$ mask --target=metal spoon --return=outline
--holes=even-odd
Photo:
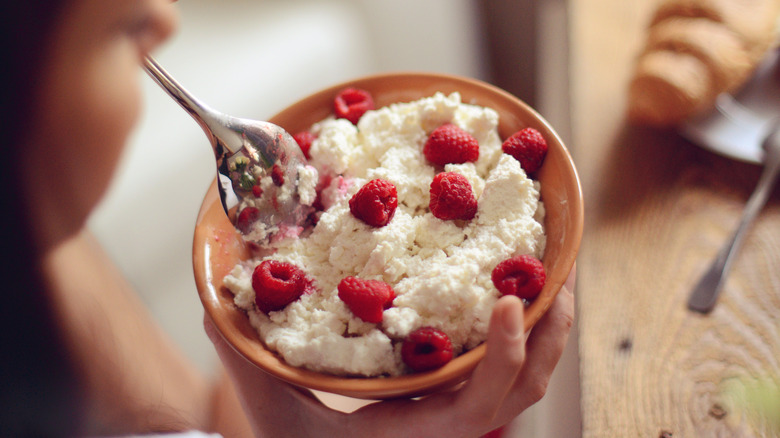
[[[296,141],[282,128],[271,123],[237,118],[217,112],[198,100],[185,89],[151,57],[147,56],[144,62],[144,67],[148,74],[178,103],[195,119],[207,135],[215,153],[218,177],[218,187],[223,207],[230,220],[246,240],[260,245],[264,245],[304,225],[313,208],[300,204],[298,189],[299,171],[306,160]]]
[[[735,256],[742,244],[747,231],[760,210],[765,204],[780,173],[780,124],[775,123],[762,143],[764,154],[763,161],[764,167],[756,188],[747,202],[743,215],[738,227],[732,237],[720,251],[689,297],[688,306],[691,310],[703,313],[707,313],[712,309],[723,286]]]

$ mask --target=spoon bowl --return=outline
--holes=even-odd
[[[306,160],[296,141],[282,128],[272,123],[245,119],[229,116],[214,110],[194,97],[152,58],[147,56],[144,62],[145,70],[176,102],[196,120],[208,137],[214,151],[218,176],[218,189],[222,206],[230,221],[247,241],[263,246],[303,227],[313,208],[300,202],[299,182]]]

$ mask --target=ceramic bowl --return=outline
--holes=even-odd
[[[373,95],[377,108],[393,103],[411,101],[440,92],[447,94],[457,91],[461,94],[462,101],[495,109],[499,115],[499,132],[502,139],[525,127],[535,127],[547,139],[549,148],[543,165],[536,175],[541,184],[541,197],[546,209],[545,226],[548,241],[542,261],[547,272],[547,281],[541,293],[525,310],[525,328],[529,331],[548,309],[572,268],[579,248],[583,225],[583,208],[581,190],[576,170],[570,155],[557,133],[539,114],[521,100],[502,90],[478,80],[439,74],[411,73],[393,73],[362,78],[336,85],[307,97],[285,109],[269,120],[294,134],[331,115],[333,98],[339,90],[349,86],[365,89]],[[270,374],[300,387],[364,399],[381,399],[420,396],[458,384],[466,379],[485,354],[484,344],[457,357],[441,368],[429,372],[393,377],[366,378],[333,376],[290,366],[273,352],[266,349],[251,325],[246,314],[233,303],[233,296],[222,283],[222,279],[239,260],[250,257],[250,252],[241,242],[222,210],[214,183],[204,198],[194,233],[193,257],[195,280],[202,304],[227,342],[249,361]]]

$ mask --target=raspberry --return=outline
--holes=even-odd
[[[339,297],[356,316],[367,322],[374,323],[379,323],[382,321],[383,311],[391,306],[392,302],[395,297],[395,293],[391,286],[383,281],[362,279],[352,276],[348,276],[341,280],[337,287]]]
[[[517,132],[505,140],[502,146],[502,150],[513,157],[520,162],[522,168],[529,174],[537,171],[541,166],[547,152],[548,146],[546,141],[539,131],[533,128],[528,127]]]
[[[504,427],[500,427],[492,430],[483,435],[479,438],[502,438],[504,435]]]
[[[282,168],[277,164],[273,164],[271,171],[271,177],[273,182],[276,186],[281,187],[284,183],[284,174]]]
[[[356,125],[362,116],[366,111],[375,109],[373,99],[370,93],[364,90],[355,88],[346,88],[338,93],[334,100],[334,111],[337,118],[344,118]]]
[[[279,310],[283,308],[300,297],[306,287],[308,282],[303,271],[293,264],[272,260],[267,260],[260,263],[254,270],[252,276],[252,286],[255,292],[255,302],[259,309],[264,312]]]
[[[259,215],[259,210],[254,207],[247,207],[241,210],[236,220],[236,226],[242,233],[246,234],[250,232],[252,224],[258,219]]]
[[[387,225],[394,215],[398,203],[396,187],[391,182],[380,179],[374,179],[365,184],[349,201],[350,210],[353,216],[374,227],[381,227]]]
[[[294,140],[296,141],[304,155],[307,159],[311,158],[309,153],[312,143],[316,138],[311,132],[307,131],[303,131],[298,133],[293,136]]]
[[[443,166],[450,163],[454,163],[458,164],[468,162],[475,162],[479,157],[479,144],[477,140],[467,132],[452,123],[448,123],[439,127],[431,133],[423,148],[423,153],[428,161],[436,165]]]
[[[263,192],[263,190],[260,185],[253,185],[252,188],[252,192],[254,196],[258,198],[262,196]]]
[[[520,298],[528,300],[535,298],[541,292],[546,280],[546,276],[544,268],[541,261],[530,255],[520,255],[500,262],[494,269],[491,276],[492,282],[502,295],[514,295]]]
[[[477,201],[473,193],[471,185],[465,177],[459,174],[452,172],[442,172],[435,176],[430,186],[430,201],[429,206],[430,210],[435,217],[444,220],[452,220],[457,219],[470,220],[475,216],[477,209]]]
[[[453,356],[452,346],[449,338],[443,331],[430,327],[423,327],[411,332],[403,343],[401,352],[404,363],[413,370],[418,372],[430,370],[438,368],[449,362]]]

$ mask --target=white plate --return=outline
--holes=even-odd
[[[725,94],[718,97],[715,107],[711,112],[691,119],[682,126],[681,133],[699,146],[730,158],[761,165],[763,158],[762,142],[768,133],[772,122],[780,117],[780,70],[778,66],[780,59],[780,51],[774,49],[757,69],[752,78],[734,95]]]

